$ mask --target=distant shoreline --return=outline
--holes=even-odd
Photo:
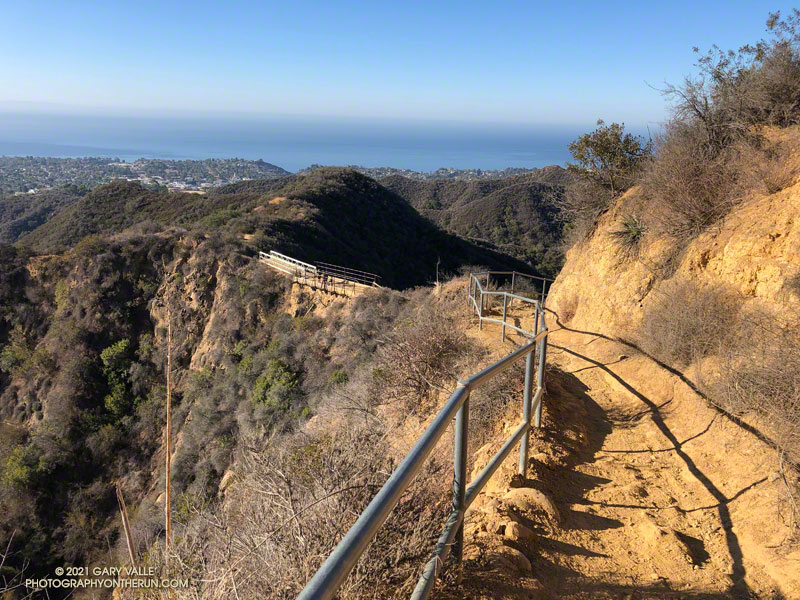
[[[263,160],[250,160],[239,158],[195,160],[149,159],[125,160],[118,156],[97,157],[0,156],[0,193],[25,194],[67,186],[90,188],[120,179],[138,183],[151,189],[166,188],[172,191],[204,191],[227,184],[256,179],[265,179],[287,176],[293,173]],[[538,172],[542,169],[512,167],[494,170],[441,168],[434,171],[419,171],[389,167],[367,167],[348,164],[348,167],[377,180],[389,176],[400,176],[416,180],[459,180],[466,181],[499,179]],[[299,171],[300,176],[322,165],[312,165]],[[562,167],[551,165],[543,169],[557,169]]]
[[[123,117],[9,113],[0,112],[0,156],[25,156],[71,158],[97,156],[123,159],[130,163],[139,158],[173,160],[198,160],[235,157],[251,160],[262,158],[294,173],[315,163],[329,165],[388,165],[417,172],[431,172],[441,168],[495,170],[510,168],[538,168],[570,160],[567,145],[587,130],[585,126],[505,125],[401,122],[380,122],[372,120],[296,119],[127,118]]]

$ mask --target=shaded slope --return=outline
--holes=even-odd
[[[279,217],[269,222],[265,230],[278,249],[306,260],[335,262],[381,274],[384,285],[402,288],[433,280],[436,276],[436,266],[438,260],[440,274],[454,271],[467,264],[522,269],[526,266],[508,256],[481,248],[444,232],[423,218],[401,198],[373,180],[348,169],[327,168],[315,171],[306,176],[291,178],[284,187],[273,192],[277,198],[287,198],[275,204],[266,203],[252,209],[264,214],[272,212]]]
[[[0,197],[0,243],[13,243],[26,234],[46,222],[62,209],[80,200],[80,195],[75,191],[68,189],[60,188],[58,189],[46,190],[35,194],[11,195]]]
[[[495,247],[524,261],[541,274],[554,277],[564,259],[559,248],[562,228],[553,199],[562,193],[563,187],[549,182],[563,181],[562,168],[557,171],[549,171],[495,180],[463,181],[439,180],[417,181],[397,176],[382,178],[381,183],[401,196],[426,217],[449,232]]]

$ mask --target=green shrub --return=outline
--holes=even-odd
[[[0,370],[13,375],[19,375],[24,364],[30,360],[33,354],[30,343],[21,327],[17,326],[10,332],[9,341],[0,351]]]
[[[568,163],[568,170],[582,178],[608,190],[612,196],[624,191],[631,186],[638,171],[652,152],[652,144],[640,138],[624,132],[624,124],[613,123],[607,126],[602,120],[597,120],[598,127],[594,132],[585,134],[570,144],[568,148],[576,162]]]
[[[273,410],[287,410],[290,398],[298,383],[298,376],[288,368],[285,363],[277,359],[271,359],[268,364],[266,371],[256,379],[253,391],[253,401],[257,404],[262,404]]]
[[[332,373],[328,379],[328,383],[335,386],[342,385],[349,381],[349,376],[347,372],[343,369],[338,369]]]
[[[118,421],[124,416],[129,413],[134,404],[134,400],[130,391],[129,371],[131,364],[131,354],[130,343],[129,339],[122,339],[103,350],[100,355],[103,366],[103,370],[110,392],[104,397],[104,405],[113,420]]]
[[[647,227],[642,220],[632,214],[628,214],[623,217],[619,228],[611,232],[612,239],[614,238],[623,254],[627,256],[633,255],[637,252],[639,245],[647,230]]]
[[[34,486],[36,482],[39,458],[38,453],[33,445],[19,445],[12,451],[5,464],[2,473],[2,481],[4,485],[24,489],[28,489]]]

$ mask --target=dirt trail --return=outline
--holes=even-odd
[[[707,406],[680,377],[623,344],[592,333],[566,329],[550,315],[551,341],[547,360],[552,364],[545,407],[545,426],[534,434],[530,478],[523,483],[524,492],[510,488],[515,461],[508,460],[481,496],[467,520],[465,583],[459,594],[444,593],[444,597],[493,598],[800,598],[800,551],[788,547],[785,506],[775,453],[759,440]],[[501,345],[498,325],[484,325],[483,331],[471,330],[499,356],[521,341],[513,336]],[[515,493],[543,493],[544,502],[520,503]],[[492,446],[476,452],[476,469],[495,451]]]

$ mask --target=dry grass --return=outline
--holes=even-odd
[[[587,239],[594,230],[599,216],[606,212],[612,203],[615,197],[610,191],[595,183],[583,179],[579,179],[567,186],[563,196],[552,199],[558,206],[563,219],[570,225],[565,229],[564,243],[564,250]]]
[[[783,288],[800,299],[800,272],[799,272],[789,277],[784,281]]]
[[[719,367],[719,375],[705,375],[699,383],[712,403],[734,415],[746,418],[755,417],[777,449],[782,473],[785,479],[790,520],[793,526],[800,525],[800,488],[797,481],[784,474],[783,464],[800,465],[800,322],[782,323],[766,313],[741,310],[741,298],[729,289],[721,286],[700,286],[692,281],[673,282],[660,288],[659,299],[647,308],[635,340],[643,350],[669,366],[681,368],[713,355]]]
[[[737,414],[752,412],[758,414],[772,432],[772,437],[793,463],[800,464],[800,322],[781,323],[764,314],[744,314],[737,328],[737,334],[723,351],[721,376],[712,389],[714,396],[720,400],[726,408]]]
[[[654,218],[662,230],[682,241],[691,239],[724,216],[733,205],[732,192],[736,178],[726,154],[718,152],[710,144],[702,127],[675,120],[667,126],[665,134],[658,139],[658,149],[655,157],[646,168],[642,178],[642,187],[651,204]]]
[[[640,327],[635,337],[637,344],[649,354],[670,365],[684,367],[707,356],[719,354],[736,324],[741,302],[739,295],[722,285],[700,286],[692,281],[668,281],[653,292],[658,297],[645,309]]]
[[[737,174],[737,185],[734,191],[742,196],[753,193],[774,194],[792,185],[796,174],[790,166],[791,143],[787,140],[771,140],[762,136],[757,136],[747,141],[741,141],[731,147],[730,154],[731,169]]]
[[[176,598],[294,598],[376,493],[393,468],[390,438],[391,430],[374,423],[368,425],[351,422],[332,435],[325,433],[257,442],[241,452],[235,468],[240,477],[228,488],[226,501],[215,508],[193,508],[190,520],[178,533],[168,565],[160,544],[153,547],[148,564],[174,577],[191,579],[191,589],[175,591]],[[418,572],[443,521],[447,503],[446,482],[442,466],[435,456],[402,499],[341,590],[338,598],[392,598],[397,590],[407,595],[413,588]],[[166,592],[155,597],[169,597]]]

